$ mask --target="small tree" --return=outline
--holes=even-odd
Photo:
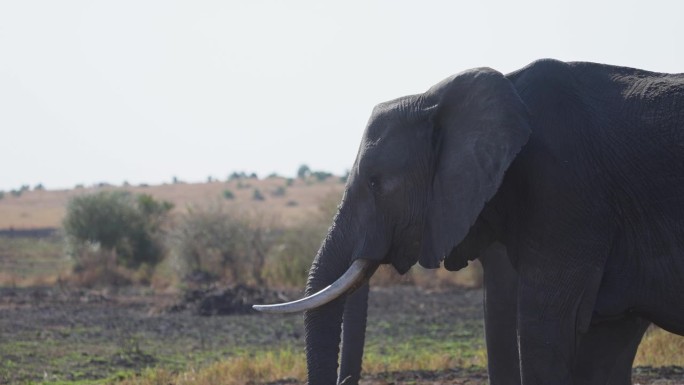
[[[300,179],[307,179],[311,173],[311,171],[309,167],[305,164],[302,164],[298,169],[297,173],[297,177]]]
[[[105,192],[75,197],[69,201],[63,225],[66,235],[74,241],[81,244],[92,244],[114,253],[117,263],[130,268],[136,268],[143,264],[154,265],[161,260],[163,252],[159,238],[161,227],[168,213],[174,206],[168,202],[159,202],[149,195],[143,194],[135,196],[127,192],[117,191]]]
[[[331,173],[323,171],[316,171],[311,173],[311,177],[312,175],[317,181],[322,182],[324,181],[332,175]]]

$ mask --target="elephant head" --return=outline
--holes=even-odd
[[[258,307],[266,311],[306,311],[305,319],[309,384],[334,384],[337,380],[337,364],[343,315],[347,334],[347,322],[365,322],[365,305],[362,317],[352,317],[345,309],[345,299],[352,290],[365,282],[379,264],[391,264],[400,273],[405,273],[417,262],[428,268],[436,268],[465,237],[486,203],[495,195],[509,166],[528,139],[530,131],[526,109],[511,82],[499,72],[484,67],[464,72],[448,78],[421,94],[402,97],[376,106],[367,126],[336,217],[311,267],[306,290],[307,298],[293,303]]]

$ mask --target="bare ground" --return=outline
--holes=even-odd
[[[301,316],[270,316],[255,313],[247,309],[251,302],[270,302],[295,297],[299,293],[275,293],[238,288],[189,294],[184,297],[156,294],[139,290],[91,291],[50,288],[0,288],[0,384],[24,383],[31,381],[64,381],[113,379],[117,373],[137,371],[147,367],[161,366],[182,370],[187,364],[202,365],[253,349],[274,346],[304,346]],[[409,286],[395,286],[390,288],[376,288],[372,290],[368,330],[370,343],[389,349],[395,344],[416,336],[435,339],[478,341],[482,339],[482,291],[459,289],[428,291]],[[483,368],[455,368],[447,371],[432,372],[418,371],[396,372],[366,375],[363,381],[365,385],[452,384],[486,384],[487,376]],[[635,384],[684,384],[684,369],[676,367],[661,368],[636,368],[634,372]],[[284,379],[274,384],[296,384],[294,380]],[[217,313],[232,313],[225,316],[210,315]]]

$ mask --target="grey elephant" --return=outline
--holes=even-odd
[[[401,274],[417,262],[428,268],[456,269],[465,265],[469,255],[458,250],[470,237],[483,245],[496,241],[506,246],[506,254],[517,275],[516,311],[521,380],[523,384],[573,384],[581,340],[613,329],[602,325],[619,325],[639,317],[676,334],[684,335],[684,124],[684,77],[592,63],[567,63],[543,59],[508,75],[486,68],[470,70],[446,79],[422,94],[403,97],[377,106],[371,115],[338,212],[310,270],[305,299],[261,310],[305,311],[308,374],[310,384],[335,384],[341,326],[344,319],[341,374],[358,365],[344,356],[358,356],[358,349],[345,335],[355,335],[365,322],[365,283],[380,263],[390,264]]]

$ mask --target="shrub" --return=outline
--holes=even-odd
[[[264,195],[262,194],[260,190],[255,188],[253,194],[253,200],[260,201],[264,201],[265,199]]]
[[[198,283],[203,283],[207,281],[224,280],[235,283],[261,283],[264,260],[271,243],[272,231],[264,226],[255,226],[243,215],[230,211],[220,204],[214,204],[207,207],[193,207],[181,216],[169,237],[170,250],[174,265],[184,281],[191,284],[193,280],[203,281]]]
[[[287,229],[276,239],[275,243],[268,254],[264,268],[264,277],[270,285],[285,285],[299,288],[305,286],[309,268],[322,242],[326,235],[341,198],[340,194],[334,193],[327,196],[320,202],[318,214],[310,216],[305,222]]]
[[[322,182],[326,180],[327,178],[332,176],[332,174],[328,172],[322,171],[313,171],[315,172],[311,172],[311,176],[315,178],[317,181]]]
[[[286,195],[286,190],[284,186],[279,186],[272,192],[272,196],[277,197],[282,197]]]
[[[228,181],[244,179],[247,177],[245,173],[243,172],[234,172],[228,176]]]
[[[88,287],[105,286],[103,287],[128,285],[132,282],[130,278],[131,272],[122,267],[118,266],[116,260],[116,253],[103,249],[96,244],[89,244],[78,242],[68,243],[68,251],[75,260],[73,268],[72,275],[67,277],[67,281],[78,286]],[[68,241],[73,241],[73,238],[67,238]]]
[[[5,194],[5,193],[4,191],[0,191],[0,200],[4,198]]]
[[[230,190],[227,189],[223,191],[223,196],[224,198],[229,200],[233,200],[235,197],[234,193]]]
[[[264,276],[269,285],[276,286],[290,286],[299,288],[304,287],[311,264],[325,236],[327,228],[319,222],[305,223],[288,229],[277,239],[268,256],[264,268]]]
[[[143,264],[154,265],[160,261],[163,255],[163,251],[160,236],[163,224],[173,205],[168,202],[159,202],[148,194],[133,195],[127,192],[115,191],[113,192],[103,192],[75,197],[69,201],[63,225],[66,234],[70,239],[71,245],[94,245],[106,251],[112,252],[117,264],[130,268],[137,268]]]

